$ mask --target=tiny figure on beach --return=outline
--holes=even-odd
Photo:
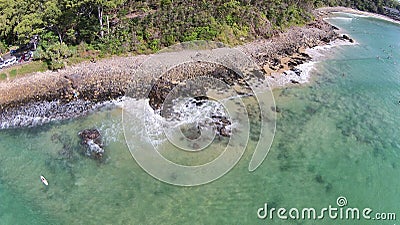
[[[74,98],[78,98],[79,94],[80,93],[74,90],[73,93]]]

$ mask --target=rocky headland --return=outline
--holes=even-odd
[[[83,115],[104,102],[117,99],[125,95],[128,90],[145,94],[148,90],[148,83],[154,78],[143,76],[135,76],[135,70],[152,55],[139,55],[128,57],[115,57],[94,62],[85,62],[56,72],[50,71],[36,73],[23,77],[0,83],[0,128],[4,128],[35,125],[58,119],[69,118],[79,115]],[[266,78],[273,79],[290,70],[300,75],[301,71],[295,67],[312,59],[306,52],[306,49],[321,45],[325,45],[332,41],[339,39],[353,41],[348,36],[339,34],[337,28],[324,21],[323,17],[327,15],[324,10],[315,13],[316,19],[303,27],[292,27],[286,31],[277,34],[269,39],[258,40],[239,46],[235,47],[253,60],[263,71]],[[155,89],[151,91],[150,101],[153,108],[157,108],[165,97],[166,93],[180,80],[172,75],[169,79],[158,82]],[[203,66],[199,67],[194,66],[186,69],[210,74],[231,74],[221,68]],[[300,83],[295,80],[291,80],[293,84]],[[177,76],[178,72],[170,74]],[[36,106],[37,110],[32,111]]]

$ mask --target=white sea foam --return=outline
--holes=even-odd
[[[160,111],[156,111],[151,108],[148,99],[134,100],[136,99],[130,99],[126,101],[124,110],[128,110],[130,121],[124,121],[125,129],[131,129],[130,132],[138,133],[142,137],[142,141],[152,142],[153,146],[158,146],[167,140],[166,132],[185,125],[193,125],[201,130],[204,129],[214,129],[214,123],[217,122],[215,117],[222,117],[229,118],[229,116],[221,103],[211,100],[197,100],[193,98],[180,98],[173,100],[171,115],[165,118],[160,115]],[[225,126],[229,134],[234,125]],[[144,122],[145,128],[144,130],[142,126]]]
[[[359,44],[355,41],[353,41],[353,43],[346,40],[337,39],[333,41],[332,41],[326,45],[313,47],[313,48],[306,49],[306,54],[308,54],[312,59],[312,61],[316,62],[320,61],[324,58],[325,58],[329,50],[330,50],[333,48],[341,46],[355,45]]]
[[[340,20],[346,22],[352,22],[353,18],[345,17],[331,17],[328,19]]]
[[[307,62],[294,67],[294,72],[293,70],[289,70],[279,75],[275,75],[267,77],[270,84],[275,87],[282,87],[288,84],[292,83],[296,83],[303,84],[309,82],[311,77],[312,71],[317,63],[326,58],[330,50],[337,47],[341,46],[352,45],[357,45],[358,43],[354,41],[350,42],[346,40],[337,39],[325,45],[315,47],[306,49],[305,53],[309,55],[313,59],[309,62]]]
[[[301,84],[309,82],[311,76],[311,72],[314,68],[314,66],[316,62],[312,61],[310,62],[304,63],[295,67],[298,71],[297,74],[295,71],[289,70],[279,75],[272,77],[267,77],[268,81],[274,86],[281,87],[286,85],[290,83],[299,83]]]
[[[111,143],[117,142],[121,142],[124,141],[120,138],[119,138],[122,134],[122,121],[118,118],[109,118],[111,119],[103,120],[101,125],[98,129],[102,135],[103,137],[103,143],[104,145],[108,145]]]
[[[344,15],[355,18],[355,17],[364,18],[369,17],[371,16],[365,15],[352,13],[344,12],[332,12],[332,14],[337,15],[337,14],[342,15]]]
[[[116,107],[114,105],[122,100],[116,100],[99,103],[93,103],[89,101],[77,100],[67,103],[63,103],[58,100],[53,100],[55,101],[47,102],[47,101],[31,103],[17,108],[2,111],[0,115],[0,129],[14,128],[19,127],[32,127],[42,125],[54,121],[64,120],[66,119],[75,118],[82,116],[99,109]]]

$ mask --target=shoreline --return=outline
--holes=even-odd
[[[306,84],[310,82],[312,78],[312,73],[315,68],[315,65],[320,62],[327,57],[326,55],[333,48],[344,46],[350,46],[359,44],[355,41],[351,42],[346,40],[337,39],[325,45],[321,45],[310,48],[305,49],[304,53],[311,57],[310,59],[298,65],[291,69],[287,69],[281,72],[274,72],[269,76],[266,77],[270,85],[275,89],[284,88],[289,86],[296,85]]]
[[[50,71],[36,73],[9,81],[0,82],[0,129],[31,126],[38,124],[34,112],[27,112],[31,106],[57,102],[53,108],[40,109],[40,118],[44,123],[60,119],[74,118],[85,115],[100,105],[124,97],[128,87],[134,87],[135,92],[145,93],[151,77],[133,77],[135,70],[152,55],[138,55],[129,57],[114,57],[96,62],[84,62],[56,72]],[[341,40],[348,44],[352,39],[340,33],[337,28],[325,21],[324,18],[339,10],[346,11],[353,9],[338,7],[333,8],[324,8],[315,10],[316,19],[303,27],[293,27],[268,39],[257,40],[240,46],[232,47],[243,52],[261,67],[272,89],[301,84],[309,82],[316,56],[312,54],[313,49],[324,49],[339,45],[336,42]],[[77,110],[63,110],[64,106],[76,104]],[[19,119],[25,115],[31,115],[28,122]],[[17,114],[17,122],[10,123],[9,119],[14,120]],[[50,115],[50,119],[45,116]]]
[[[356,45],[359,43],[357,41],[350,38],[346,32],[339,28],[337,30],[339,37],[329,43],[325,45],[320,45],[310,48],[305,49],[304,53],[310,56],[310,59],[299,65],[291,69],[286,67],[285,69],[278,71],[269,71],[271,76],[267,76],[269,83],[272,84],[273,88],[283,88],[291,85],[295,85],[309,83],[311,79],[312,75],[312,70],[315,69],[315,64],[319,62],[331,48],[341,46],[352,45]],[[344,13],[353,15],[373,18],[400,25],[400,21],[391,18],[387,16],[374,13],[367,12],[345,7],[323,7],[315,10],[315,14],[327,23],[326,19],[332,17],[336,14]],[[300,69],[301,73],[297,73],[296,69]],[[347,38],[340,38],[340,36],[345,37]]]
[[[320,8],[316,9],[317,13],[323,13],[321,14],[331,13],[329,14],[336,13],[347,13],[364,16],[378,19],[385,20],[385,21],[397,24],[400,24],[400,20],[396,20],[384,15],[374,13],[363,11],[358,10],[356,9],[344,7],[322,7],[324,8]]]

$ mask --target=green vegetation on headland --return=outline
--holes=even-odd
[[[0,46],[0,51],[4,53],[9,45],[21,45],[29,41],[33,35],[40,35],[39,47],[35,54],[35,58],[45,61],[50,69],[57,69],[62,68],[67,64],[109,55],[130,53],[137,54],[150,53],[179,42],[195,40],[214,40],[233,45],[260,38],[266,38],[292,25],[301,25],[313,19],[311,11],[317,7],[328,6],[345,6],[367,11],[384,14],[384,7],[400,8],[398,2],[393,0],[306,0],[302,1],[286,0],[232,0],[228,1],[216,0],[161,0],[139,1],[113,0],[47,0],[43,1],[23,0],[0,0]]]

